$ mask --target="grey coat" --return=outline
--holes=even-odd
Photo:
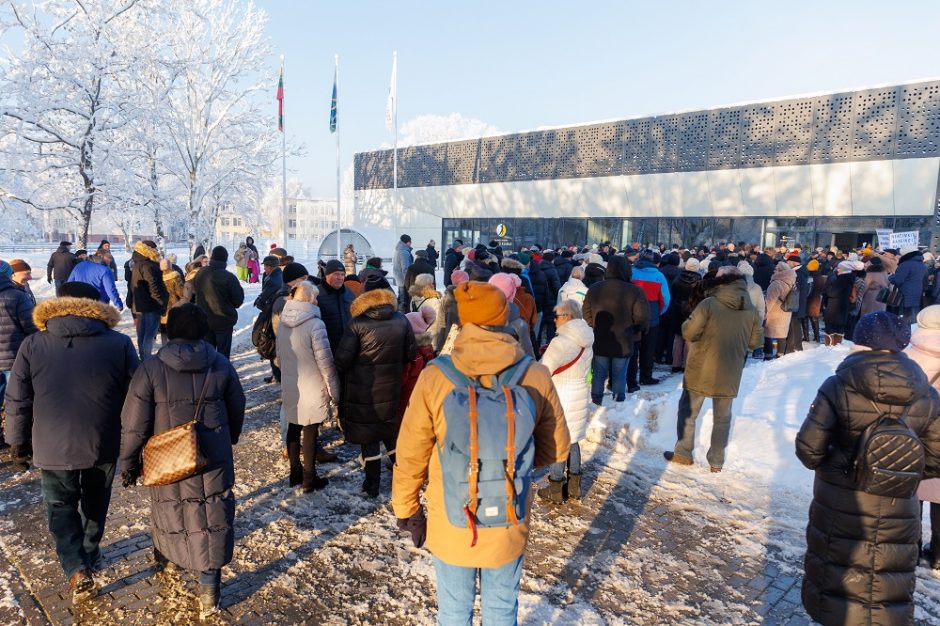
[[[192,476],[172,484],[150,488],[152,507],[152,535],[154,546],[173,563],[185,568],[200,571],[220,568],[231,561],[234,547],[234,518],[235,514],[233,444],[237,443],[243,425],[245,397],[236,372],[228,360],[205,341],[190,342],[175,339],[139,367],[132,381],[122,412],[121,466],[125,469],[140,467],[143,447],[152,436],[191,420],[208,371],[210,380],[197,432],[201,449],[209,462],[206,468]]]
[[[322,423],[327,418],[331,399],[338,403],[340,399],[340,384],[329,343],[326,327],[320,317],[320,308],[308,302],[292,300],[286,302],[281,315],[277,335],[277,352],[280,361],[282,394],[282,409],[289,423],[303,426]]]

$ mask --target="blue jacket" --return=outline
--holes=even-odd
[[[396,245],[393,260],[393,276],[399,289],[405,282],[405,275],[409,267],[413,264],[414,260],[411,247],[400,241]]]
[[[923,288],[923,281],[926,270],[921,252],[912,252],[901,257],[898,267],[895,273],[889,277],[889,282],[898,287],[903,297],[903,307],[908,308],[920,305]]]
[[[4,275],[0,275],[0,372],[11,371],[20,345],[28,335],[37,332],[32,316],[34,305],[28,294],[16,286],[10,278]]]
[[[124,307],[116,286],[113,273],[109,267],[89,260],[85,260],[77,264],[68,277],[68,282],[80,282],[88,284],[99,290],[99,301],[106,303],[110,301],[121,311]]]
[[[670,303],[670,296],[669,285],[666,278],[652,262],[641,258],[633,267],[631,282],[642,288],[646,295],[650,308],[650,327],[658,326],[660,316],[666,312]]]

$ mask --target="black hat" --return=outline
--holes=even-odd
[[[98,289],[86,283],[74,281],[64,283],[60,290],[60,297],[67,297],[82,298],[99,301],[100,295]]]
[[[640,252],[640,259],[654,262],[657,255],[653,250],[647,249]]]
[[[323,275],[326,276],[333,273],[338,272],[343,272],[345,276],[345,265],[341,261],[334,259],[327,261],[323,268]]]
[[[374,268],[382,268],[382,259],[379,257],[373,257],[369,259],[366,264]]]
[[[225,247],[221,246],[217,246],[212,249],[210,257],[210,261],[228,262],[228,253]]]
[[[277,268],[279,264],[279,260],[277,257],[268,255],[262,260],[262,265],[273,267]]]
[[[892,313],[885,311],[877,311],[864,316],[858,321],[853,334],[853,341],[858,345],[866,346],[874,350],[888,350],[894,352],[901,352],[910,343],[911,335],[911,325]]]
[[[74,254],[77,256],[85,255],[86,256],[88,255],[88,251],[85,249],[77,249]]]
[[[404,243],[410,243],[412,240],[410,236],[406,234],[402,234],[400,237],[400,241]]]
[[[392,289],[389,283],[383,276],[379,276],[375,274],[371,274],[367,279],[364,285],[363,291],[366,292],[378,289],[386,289],[390,290]]]
[[[99,248],[100,247],[106,244],[110,245],[110,242],[106,239],[102,239],[99,244]]]
[[[306,267],[300,263],[292,262],[283,267],[283,282],[286,284],[303,277],[310,275]]]
[[[61,240],[59,246],[65,246],[67,247],[72,245],[71,242],[64,240],[62,242]]]
[[[207,314],[202,308],[194,304],[187,302],[170,308],[168,314],[166,326],[167,335],[169,339],[183,339],[191,341],[200,340],[209,333]]]

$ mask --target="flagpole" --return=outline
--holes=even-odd
[[[335,78],[334,83],[337,95],[336,99],[337,103],[336,107],[337,111],[336,136],[336,158],[337,180],[337,260],[342,260],[341,225],[342,221],[341,214],[341,163],[340,140],[340,126],[338,123],[338,61],[339,55],[335,54]]]
[[[286,171],[286,127],[284,111],[284,99],[282,93],[281,104],[281,113],[282,155],[282,213],[281,246],[287,248],[288,226],[287,176]],[[283,78],[284,64],[284,56],[282,53],[281,58],[281,75]]]
[[[397,79],[397,51],[393,51],[393,75],[396,84],[391,88],[394,90],[394,101],[393,103],[394,109],[393,113],[394,117],[394,141],[393,164],[393,184],[394,194],[397,200],[397,172],[398,132]]]

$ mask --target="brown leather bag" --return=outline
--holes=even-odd
[[[145,445],[143,451],[142,483],[147,486],[168,485],[193,475],[207,466],[208,462],[199,446],[197,426],[212,372],[211,366],[207,371],[205,381],[192,420],[152,436]]]

